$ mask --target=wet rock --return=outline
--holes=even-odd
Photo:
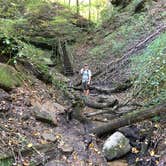
[[[67,164],[63,161],[57,160],[53,160],[45,164],[45,166],[67,166]]]
[[[46,132],[45,131],[42,135],[43,139],[47,140],[48,141],[55,142],[57,140],[54,134]]]
[[[74,148],[73,150],[73,146],[66,142],[63,142],[63,141],[59,143],[58,148],[62,150],[63,153],[68,153],[66,154],[70,153],[69,154],[73,152]]]
[[[107,159],[108,160],[112,160],[116,158],[120,158],[121,157],[130,151],[131,147],[129,143],[129,141],[122,133],[118,132],[115,133],[108,138],[105,142],[103,146],[103,152],[105,156]]]

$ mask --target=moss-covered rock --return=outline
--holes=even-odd
[[[108,160],[112,160],[116,158],[118,158],[124,155],[130,151],[131,147],[129,143],[129,141],[122,133],[118,132],[115,133],[108,138],[104,144],[103,148],[103,152],[105,156]]]
[[[0,63],[0,88],[1,88],[8,91],[9,90],[10,90],[18,86],[20,86],[22,81],[21,80],[19,77],[19,75],[17,71],[11,66],[4,64]]]

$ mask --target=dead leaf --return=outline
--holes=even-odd
[[[31,143],[30,143],[26,146],[29,148],[30,148],[34,145]]]
[[[151,150],[150,152],[150,156],[154,156],[155,154],[154,150]]]
[[[135,147],[132,148],[132,153],[136,153],[135,154],[139,153],[139,150]]]

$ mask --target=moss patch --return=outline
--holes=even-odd
[[[12,67],[11,66],[0,63],[0,88],[3,88],[5,90],[10,90],[16,87],[21,85],[21,80],[20,80],[18,72]]]
[[[3,159],[5,160],[0,160],[0,165],[3,166],[11,166],[13,162],[11,159]]]

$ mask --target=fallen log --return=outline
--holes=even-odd
[[[127,81],[128,82],[126,82],[123,84],[118,84],[117,86],[110,88],[101,87],[97,86],[92,86],[91,89],[94,90],[95,90],[99,93],[105,94],[118,93],[124,91],[128,89],[132,86],[132,83]]]
[[[99,98],[94,100],[93,98],[89,97],[88,97],[84,99],[84,102],[86,106],[97,109],[107,108],[112,107],[118,104],[119,103],[117,99],[113,98],[107,98],[103,99],[105,98],[100,98],[99,96]]]
[[[91,132],[92,132],[98,136],[100,137],[101,136],[105,134],[114,132],[117,129],[124,126],[132,124],[137,122],[142,121],[146,119],[152,118],[152,117],[157,115],[161,113],[166,113],[166,102],[155,107],[147,109],[148,110],[138,110],[131,113],[129,113],[119,118],[118,118],[107,124],[93,129]]]
[[[111,109],[101,110],[98,111],[85,114],[86,117],[90,117],[102,114],[111,113],[115,113],[115,110],[119,108],[119,106],[117,105],[115,106]]]

